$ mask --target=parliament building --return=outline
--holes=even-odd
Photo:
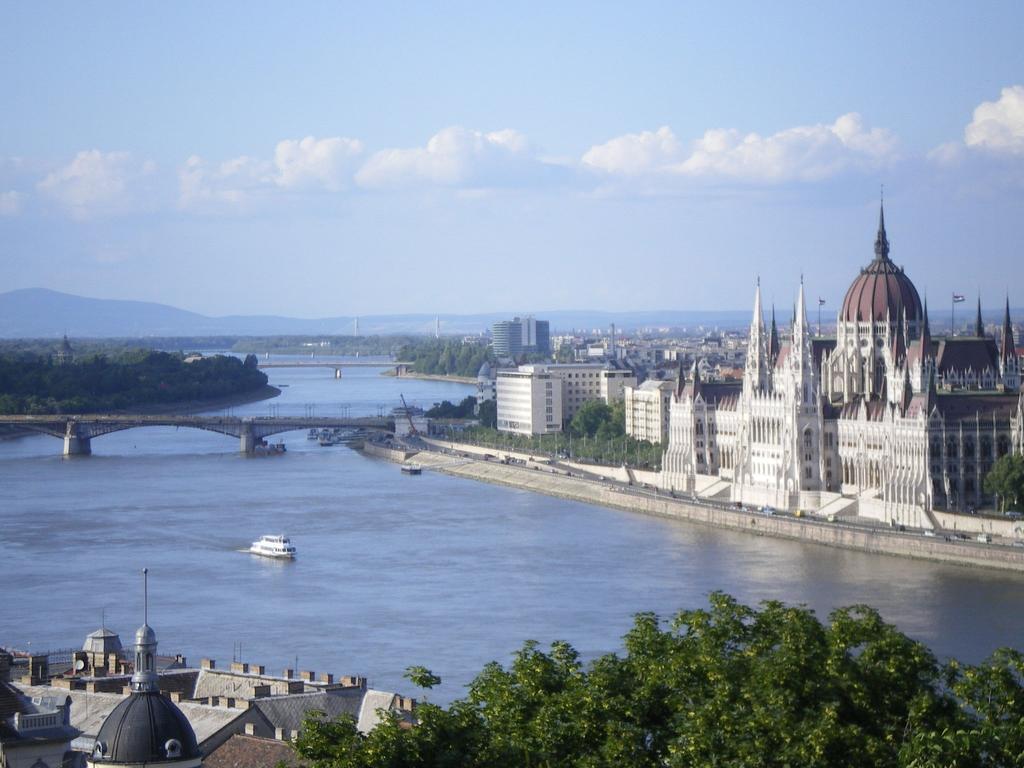
[[[687,376],[682,371],[671,403],[668,447],[664,461],[663,487],[745,503],[834,515],[858,515],[896,524],[927,528],[936,527],[933,511],[964,512],[994,503],[984,492],[983,481],[996,459],[1010,452],[1024,453],[1024,398],[1021,367],[1007,305],[999,337],[986,335],[979,304],[973,335],[934,337],[930,332],[927,305],[903,269],[891,261],[882,210],[872,260],[851,283],[837,317],[835,338],[816,336],[809,324],[802,280],[788,339],[782,340],[773,313],[767,326],[757,285],[743,382],[704,382],[696,364]]]

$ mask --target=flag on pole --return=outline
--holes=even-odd
[[[954,303],[960,303],[965,301],[965,297],[961,294],[953,293],[952,299]]]
[[[818,305],[821,306],[826,304],[826,300],[823,298],[818,297]]]

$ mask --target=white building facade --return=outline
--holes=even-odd
[[[632,386],[624,386],[623,395],[625,410],[625,433],[635,439],[660,444],[666,443],[668,439],[669,419],[672,398],[676,382],[660,380],[648,380],[638,387]]]
[[[874,259],[851,284],[838,317],[836,340],[813,337],[807,319],[804,291],[801,282],[789,341],[781,345],[773,317],[770,330],[765,325],[758,285],[742,384],[704,382],[696,365],[688,377],[681,377],[672,400],[663,486],[751,504],[835,514],[861,515],[895,524],[935,528],[931,510],[968,511],[993,501],[983,493],[983,479],[997,459],[1010,452],[1024,452],[1024,396],[1021,392],[1021,363],[1014,344],[1008,304],[998,347],[979,324],[976,336],[932,341],[927,312],[909,278],[890,259],[883,217],[881,213]],[[948,382],[968,384],[968,388],[953,388]]]
[[[501,431],[530,435],[561,432],[563,419],[563,405],[562,382],[558,377],[544,370],[542,366],[523,366],[518,369],[499,370],[496,380],[497,408],[497,428]]]
[[[623,399],[625,387],[636,385],[636,376],[631,370],[606,364],[533,364],[498,372],[496,381],[497,399],[497,425],[499,430],[528,434],[540,434],[561,431],[563,422],[570,421],[582,405],[593,400],[610,403]]]

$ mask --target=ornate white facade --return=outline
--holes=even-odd
[[[662,484],[667,488],[748,503],[831,514],[862,515],[897,524],[933,528],[931,509],[963,511],[990,503],[981,486],[994,461],[1010,451],[1024,452],[1024,396],[1021,392],[1021,361],[1014,344],[1008,301],[999,346],[984,331],[979,312],[975,336],[932,340],[927,314],[910,279],[890,259],[883,217],[881,213],[874,259],[853,282],[837,317],[836,339],[814,338],[808,323],[802,281],[789,341],[781,345],[773,313],[770,330],[764,324],[760,291],[757,287],[743,384],[704,382],[696,364],[687,378],[681,375],[671,406],[669,437]]]

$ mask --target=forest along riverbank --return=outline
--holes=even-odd
[[[226,397],[169,403],[142,405],[133,408],[111,411],[116,414],[127,413],[134,413],[150,415],[186,415],[235,407],[274,398],[282,394],[280,389],[269,384],[257,390]],[[0,441],[40,434],[34,430],[11,425],[0,425]],[[71,417],[75,414],[65,414]]]
[[[364,452],[392,461],[402,461],[401,454],[424,468],[455,476],[532,491],[552,496],[634,512],[676,519],[764,536],[796,540],[833,547],[968,566],[1010,571],[1024,575],[1024,548],[1011,548],[965,541],[946,541],[939,537],[927,537],[917,533],[778,515],[770,516],[708,504],[697,504],[665,495],[638,491],[619,485],[571,476],[541,465],[519,466],[465,456],[456,456],[428,451],[397,453],[393,451],[378,451],[375,445],[367,443]]]

